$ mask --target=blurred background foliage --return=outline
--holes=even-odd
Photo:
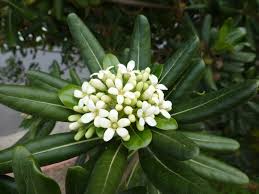
[[[194,96],[201,95],[206,91],[215,90],[242,82],[247,79],[259,79],[259,0],[152,0],[147,1],[133,0],[29,0],[0,0],[0,62],[0,82],[19,83],[25,82],[24,73],[29,69],[40,69],[53,71],[53,67],[65,75],[71,67],[75,67],[82,77],[87,77],[87,72],[83,71],[83,65],[66,24],[66,17],[68,13],[75,12],[80,16],[97,37],[106,51],[118,55],[121,61],[126,61],[125,57],[130,43],[130,35],[134,19],[139,13],[147,16],[151,24],[152,38],[153,63],[159,63],[180,47],[191,31],[197,34],[201,39],[200,53],[203,57],[206,67],[202,82],[193,93]],[[237,138],[241,143],[241,150],[232,155],[221,154],[222,158],[237,166],[250,175],[252,182],[247,188],[218,186],[222,189],[222,193],[231,194],[259,193],[259,95],[246,104],[216,118],[195,125],[182,127],[191,130],[208,130],[228,136]]]

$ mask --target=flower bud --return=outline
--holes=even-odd
[[[144,72],[142,76],[142,81],[145,82],[148,80],[150,74],[148,72]]]
[[[131,103],[131,99],[129,98],[125,98],[124,102],[126,105],[130,105]]]
[[[144,83],[143,88],[143,90],[147,90],[149,86],[149,84],[148,83]]]
[[[152,86],[149,86],[147,90],[142,94],[143,99],[149,99],[153,94],[156,90],[154,87],[155,86],[150,85]]]
[[[82,129],[78,130],[78,131],[74,137],[75,142],[76,141],[79,141],[85,134],[85,129]]]
[[[103,91],[107,90],[106,86],[102,83],[103,82],[98,79],[91,79],[90,82],[91,85],[95,88],[99,90]]]
[[[75,112],[83,113],[83,111],[80,107],[79,109],[79,106],[74,106],[73,109]]]
[[[101,98],[101,97],[105,95],[104,93],[100,92],[99,91],[96,95],[96,98],[97,96],[100,100]]]
[[[115,108],[117,111],[121,111],[123,108],[124,107],[120,104],[117,104],[115,107]]]
[[[125,114],[129,115],[132,114],[133,110],[134,109],[130,106],[126,106],[124,109]]]
[[[112,79],[108,78],[106,81],[106,84],[108,88],[113,87],[114,87],[114,83]]]
[[[141,108],[142,106],[142,101],[138,100],[140,101],[137,101],[137,107]]]
[[[131,114],[128,116],[128,117],[131,123],[133,123],[137,120],[136,119],[135,115]]]
[[[74,122],[69,124],[69,129],[72,130],[76,130],[82,126],[83,124],[78,122]]]
[[[68,121],[73,122],[78,121],[81,117],[81,115],[79,114],[75,114],[77,115],[71,115],[68,117]]]
[[[85,134],[85,137],[88,139],[92,137],[95,131],[95,128],[94,127],[90,127]]]
[[[106,103],[108,103],[112,101],[111,97],[107,95],[105,95],[101,97],[101,100],[105,102]]]
[[[150,75],[151,71],[151,70],[148,66],[145,70],[145,72],[149,73]]]
[[[129,134],[121,139],[125,140],[123,141],[129,141],[130,139],[130,135]]]
[[[143,131],[144,130],[144,126],[141,126],[138,121],[136,125],[138,127],[136,128],[140,131]]]
[[[83,92],[79,90],[74,90],[74,97],[79,98],[83,98],[84,96]]]
[[[141,92],[143,88],[144,84],[144,82],[138,82],[136,86],[136,91],[137,91]]]
[[[93,95],[91,95],[90,98],[95,104],[99,99],[97,96]]]

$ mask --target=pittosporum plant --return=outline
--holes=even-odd
[[[232,139],[216,136],[206,133],[185,131],[183,126],[201,121],[220,114],[245,102],[257,92],[258,82],[254,80],[249,80],[237,85],[193,98],[191,94],[204,71],[205,66],[198,54],[199,38],[194,35],[163,65],[151,64],[151,53],[150,28],[146,17],[142,15],[137,18],[134,28],[127,64],[121,64],[116,56],[110,54],[106,54],[101,46],[83,22],[74,14],[69,14],[68,19],[68,24],[73,37],[91,74],[90,78],[82,82],[74,72],[71,73],[73,79],[69,81],[40,71],[30,71],[27,75],[29,81],[27,86],[5,85],[0,85],[0,99],[1,103],[21,112],[32,115],[32,121],[37,118],[49,120],[70,122],[69,127],[72,132],[46,136],[30,136],[34,140],[27,141],[27,137],[13,146],[0,152],[0,174],[14,172],[15,180],[5,174],[0,177],[0,188],[4,193],[37,194],[57,194],[61,192],[56,182],[43,174],[39,167],[79,156],[77,163],[68,170],[66,180],[66,194],[103,194],[128,193],[205,194],[218,193],[210,186],[210,180],[235,184],[245,184],[249,182],[248,177],[238,170],[211,157],[212,153],[236,151],[239,147],[239,143]],[[87,152],[88,158],[84,157]]]

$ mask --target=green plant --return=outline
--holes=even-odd
[[[66,181],[66,192],[82,194],[146,193],[155,193],[200,194],[217,193],[210,184],[208,180],[237,184],[245,184],[249,182],[248,177],[240,171],[211,157],[214,152],[231,152],[239,149],[239,143],[231,139],[198,132],[189,132],[184,130],[184,126],[201,121],[219,114],[233,107],[246,102],[257,93],[258,81],[254,80],[249,80],[237,85],[199,96],[193,97],[192,92],[195,88],[205,69],[204,61],[198,56],[199,38],[193,34],[186,43],[163,65],[151,63],[150,27],[146,17],[140,14],[136,21],[133,33],[131,47],[125,61],[136,61],[136,66],[142,69],[150,67],[152,74],[156,75],[162,84],[166,85],[169,89],[165,94],[166,99],[172,101],[173,108],[171,112],[171,119],[156,116],[156,125],[142,128],[136,127],[132,124],[130,129],[125,126],[129,130],[130,137],[122,135],[123,139],[115,137],[106,144],[103,140],[103,133],[94,125],[87,129],[84,125],[74,128],[78,131],[37,138],[7,149],[0,152],[0,174],[14,172],[15,180],[6,176],[0,176],[0,188],[7,193],[44,193],[59,194],[60,190],[54,180],[47,177],[41,172],[39,166],[55,163],[75,156],[79,156],[84,159],[68,170]],[[30,71],[27,75],[29,86],[5,85],[0,85],[0,102],[18,111],[35,116],[56,121],[62,121],[75,120],[70,116],[81,111],[76,105],[80,105],[81,91],[80,92],[81,81],[73,70],[71,74],[72,80],[68,81],[52,75],[37,71]],[[106,54],[101,46],[83,22],[74,14],[69,14],[68,23],[73,37],[80,50],[84,61],[92,74],[104,68],[117,65],[119,60],[113,54]],[[90,86],[102,91],[104,83],[96,85],[90,81]],[[92,135],[87,138],[81,138],[91,129]],[[89,159],[85,162],[84,157],[85,152],[89,155]],[[128,102],[121,102],[125,106]]]

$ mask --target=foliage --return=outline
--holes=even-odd
[[[41,173],[38,166],[58,162],[84,153],[88,151],[92,152],[99,147],[103,147],[97,156],[91,156],[89,161],[77,167],[72,167],[67,178],[67,188],[69,193],[100,193],[113,194],[119,192],[126,193],[149,192],[150,187],[154,192],[171,193],[218,193],[209,180],[233,184],[246,184],[250,181],[247,176],[237,169],[217,160],[209,155],[215,155],[214,151],[228,152],[238,150],[239,143],[232,139],[185,131],[183,125],[203,121],[209,117],[214,117],[236,106],[241,105],[257,94],[258,80],[250,80],[213,92],[207,92],[201,96],[190,92],[197,88],[190,80],[201,80],[200,73],[192,73],[197,71],[193,66],[203,64],[202,59],[197,53],[199,39],[195,33],[191,33],[188,40],[168,59],[160,72],[159,68],[160,82],[166,84],[169,89],[165,96],[169,99],[177,94],[179,99],[184,98],[189,100],[183,103],[181,100],[173,102],[174,108],[171,114],[174,119],[158,119],[160,129],[153,127],[147,130],[149,134],[139,131],[135,128],[130,129],[137,135],[125,144],[119,137],[105,144],[98,136],[98,129],[93,137],[78,141],[74,140],[74,131],[65,134],[51,135],[23,143],[0,152],[0,173],[14,172],[16,181],[11,184],[3,181],[4,188],[9,188],[10,192],[14,189],[12,185],[16,183],[19,193],[33,193],[29,191],[33,188],[35,193],[42,192],[41,186],[46,185],[43,192],[54,193],[60,193],[55,182]],[[71,106],[75,101],[73,93],[75,87],[70,84],[82,84],[74,71],[70,74],[73,79],[65,80],[56,76],[38,71],[30,71],[27,75],[29,84],[25,86],[5,85],[0,85],[0,99],[1,103],[21,112],[42,118],[58,121],[66,121],[73,110]],[[101,45],[89,30],[75,14],[70,14],[67,20],[72,34],[80,48],[84,61],[91,72],[103,67],[102,60],[106,59],[105,65],[115,63],[110,54],[104,55]],[[133,32],[131,48],[128,57],[136,61],[139,67],[151,65],[149,28],[146,28],[148,21],[144,15],[137,17]],[[129,187],[128,180],[134,177],[136,172],[146,180],[144,185],[134,184]],[[80,190],[74,191],[75,187],[69,184],[79,184]],[[205,72],[205,66],[201,65],[198,72]],[[140,164],[141,170],[137,172],[135,166]],[[26,175],[26,183],[23,182],[22,174]],[[85,180],[75,181],[84,176]],[[27,185],[35,186],[27,188]],[[209,143],[203,143],[209,140]]]

